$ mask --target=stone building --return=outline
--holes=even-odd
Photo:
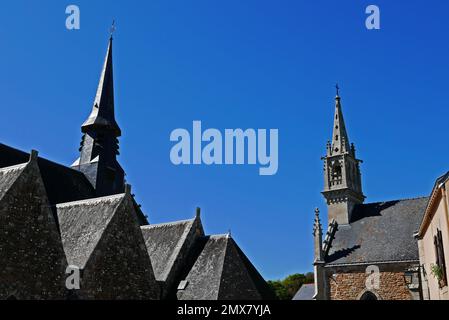
[[[117,160],[118,142],[121,132],[114,115],[114,98],[112,52],[112,40],[111,36],[91,114],[81,127],[83,135],[80,147],[80,156],[70,168],[40,157],[34,150],[30,154],[0,143],[0,299],[244,299],[274,299],[273,294],[267,284],[229,234],[207,236],[203,229],[199,209],[191,220],[156,225],[150,224],[132,195],[130,186],[125,183],[125,173]],[[76,274],[77,269],[80,275],[79,286],[67,286],[68,277]]]
[[[447,257],[449,257],[449,204],[448,200],[449,176],[448,172],[437,179],[433,189],[422,221],[417,235],[419,248],[420,266],[420,277],[422,286],[423,298],[427,300],[449,300],[448,280],[449,268],[447,261]]]
[[[362,188],[360,165],[362,161],[357,158],[354,144],[350,144],[343,116],[340,97],[337,89],[333,122],[333,131],[332,140],[327,143],[326,154],[322,159],[324,163],[324,189],[322,193],[327,203],[328,219],[328,227],[324,239],[318,208],[316,212],[313,235],[314,239],[314,247],[315,299],[349,300],[364,299],[420,299],[419,285],[407,282],[407,273],[419,266],[418,246],[414,234],[418,229],[428,198],[405,199],[366,204]]]

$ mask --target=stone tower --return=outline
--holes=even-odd
[[[355,205],[363,203],[365,198],[362,191],[360,164],[362,161],[357,159],[354,144],[350,144],[344,121],[339,93],[339,89],[337,84],[337,94],[335,100],[335,112],[333,124],[333,131],[332,142],[328,141],[326,151],[326,156],[322,158],[324,161],[324,190],[322,193],[327,201],[328,209],[328,219],[330,223],[334,219],[339,225],[351,223],[351,216]]]
[[[121,131],[115,119],[114,110],[114,97],[113,74],[112,51],[112,37],[111,35],[96,95],[91,113],[87,120],[83,124],[81,128],[83,135],[80,147],[80,157],[71,167],[84,173],[96,190],[98,196],[102,196],[116,194],[124,192],[124,171],[121,167],[116,158],[119,153],[118,139],[121,135]]]

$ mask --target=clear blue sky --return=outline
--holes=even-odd
[[[127,178],[152,223],[157,223],[193,217],[196,205],[202,207],[204,224],[208,233],[224,233],[231,229],[234,238],[267,279],[281,278],[291,273],[312,271],[312,235],[313,208],[317,206],[325,213],[325,205],[320,193],[323,182],[321,157],[331,133],[336,81],[340,84],[345,118],[351,141],[355,142],[362,164],[363,186],[369,202],[428,195],[436,177],[449,169],[448,121],[449,117],[449,29],[447,1],[307,1],[288,0],[169,1],[148,1],[2,1],[0,5],[0,74],[1,142],[26,150],[38,149],[43,156],[68,165],[76,159],[81,136],[80,126],[90,112],[107,44],[108,30],[113,17],[117,23],[114,52],[116,101],[116,114],[123,132],[120,161],[127,173]],[[279,128],[279,170],[276,176],[259,176],[255,166],[178,167],[171,164],[169,135],[174,128],[191,128],[192,120],[201,120],[207,128]],[[381,8],[381,31],[368,31],[365,27],[365,7],[375,3]],[[69,32],[65,27],[65,7],[70,4],[79,5],[81,12],[81,30]]]

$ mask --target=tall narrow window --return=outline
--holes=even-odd
[[[439,268],[441,270],[442,274],[441,278],[439,282],[440,288],[447,286],[447,278],[446,265],[444,253],[444,248],[443,243],[442,234],[441,230],[437,229],[437,234],[434,238],[435,251],[436,255],[436,264]]]

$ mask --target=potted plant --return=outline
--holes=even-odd
[[[433,264],[431,266],[431,273],[437,280],[439,284],[440,288],[444,287],[443,270],[439,265]]]

